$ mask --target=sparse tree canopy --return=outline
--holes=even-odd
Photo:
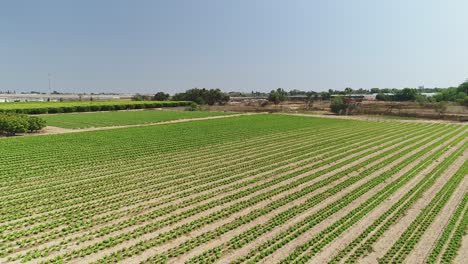
[[[347,105],[344,100],[343,97],[339,96],[332,98],[332,100],[330,106],[332,112],[339,115],[345,113],[347,108]]]
[[[153,98],[156,101],[165,101],[169,99],[170,95],[166,93],[162,92],[159,92],[155,94]]]
[[[194,88],[187,91],[183,93],[179,93],[174,95],[173,100],[180,101],[190,101],[195,102],[200,105],[208,104],[209,105],[220,104],[224,104],[228,102],[230,98],[227,94],[223,93],[220,89],[210,89],[210,90],[203,88],[204,89]]]
[[[287,93],[284,89],[280,88],[273,90],[269,93],[268,100],[268,101],[273,102],[276,106],[287,99]]]

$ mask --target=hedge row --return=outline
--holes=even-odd
[[[86,104],[82,104],[81,102],[63,104],[58,104],[54,107],[54,103],[42,103],[45,105],[38,108],[36,103],[34,107],[30,107],[26,104],[20,105],[16,108],[0,108],[0,112],[9,113],[37,114],[58,113],[85,112],[107,111],[122,110],[138,109],[153,108],[166,107],[189,106],[192,102],[182,101],[163,101],[157,102],[151,101],[153,102],[98,102]]]

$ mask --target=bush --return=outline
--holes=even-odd
[[[331,103],[330,106],[332,112],[338,114],[343,114],[346,112],[347,106],[342,97],[338,96],[333,98]]]
[[[199,111],[201,109],[199,105],[197,103],[193,102],[184,110],[187,111]]]
[[[39,131],[40,130],[46,127],[46,121],[43,119],[39,117],[31,116],[33,117],[29,117],[28,121],[29,123],[28,130],[30,133]]]
[[[7,114],[0,114],[0,133],[5,134],[8,136],[12,136],[18,133],[36,132],[40,130],[46,126],[45,120],[39,117],[30,117],[23,114],[19,114],[9,113]]]

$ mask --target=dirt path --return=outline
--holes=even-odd
[[[414,220],[421,211],[427,206],[448,180],[462,165],[466,159],[466,156],[462,156],[455,161],[450,166],[423,195],[407,212],[400,220],[396,223],[374,244],[373,249],[375,251],[361,259],[360,263],[377,263],[377,259],[385,255],[386,253],[393,245],[407,228]]]
[[[38,136],[54,134],[73,133],[91,131],[106,130],[124,128],[136,127],[149,126],[170,124],[177,123],[196,121],[205,120],[227,118],[254,115],[265,114],[263,113],[243,113],[241,114],[237,114],[218,116],[196,118],[176,119],[178,120],[165,121],[153,123],[138,124],[132,125],[111,126],[103,127],[98,127],[78,129],[70,129],[51,126],[48,126],[38,133],[34,134],[24,134],[21,136]]]

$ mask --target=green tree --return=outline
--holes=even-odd
[[[40,117],[32,116],[28,118],[28,131],[32,133],[32,132],[36,132],[46,127],[46,121]]]
[[[287,99],[287,92],[283,90],[285,89],[279,88],[275,89],[277,90],[273,90],[269,93],[268,97],[268,101],[273,102],[276,106]]]
[[[343,97],[339,96],[337,96],[333,98],[330,105],[331,111],[336,114],[340,115],[345,113],[347,108],[347,105],[344,100]]]
[[[440,116],[444,114],[447,110],[447,102],[443,101],[442,102],[438,102],[435,106],[435,109],[437,113],[439,113]]]
[[[170,95],[166,93],[162,92],[159,92],[154,95],[153,100],[160,101],[165,101],[169,99]]]
[[[198,103],[200,105],[208,104],[209,105],[219,104],[223,104],[227,103],[230,99],[229,95],[223,92],[219,89],[210,89],[210,90],[203,88],[204,89],[194,88],[190,89],[183,93],[178,93],[173,96],[173,100],[180,101],[190,101]]]

